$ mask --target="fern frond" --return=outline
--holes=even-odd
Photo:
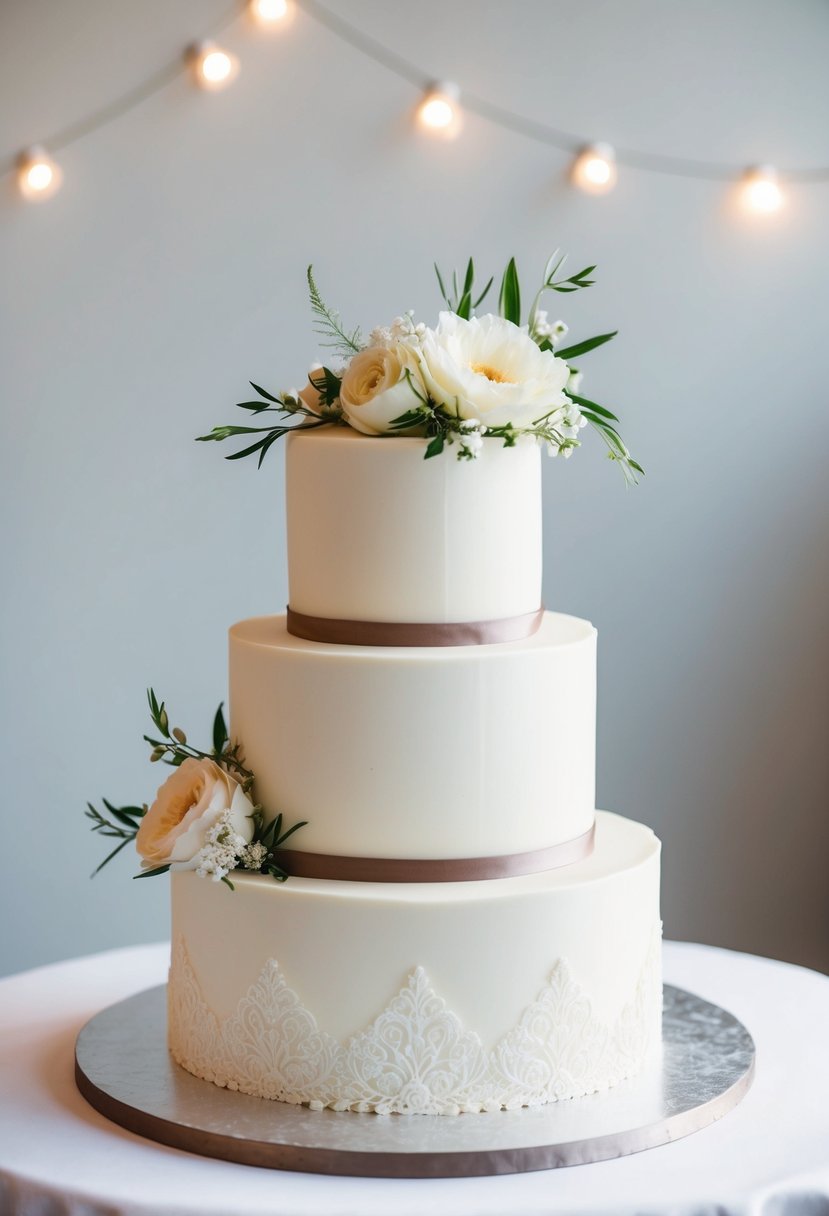
[[[309,265],[307,275],[311,308],[315,318],[314,330],[323,338],[322,344],[335,350],[345,358],[349,358],[363,347],[359,326],[349,333],[344,329],[338,312],[329,308],[322,299],[313,275],[313,268]]]

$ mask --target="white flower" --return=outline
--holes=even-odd
[[[187,758],[171,775],[159,790],[155,801],[142,820],[136,839],[136,847],[142,858],[142,866],[147,869],[169,864],[173,870],[195,869],[200,865],[199,854],[204,847],[216,843],[210,836],[221,820],[241,842],[241,848],[252,839],[254,828],[252,817],[253,806],[236,780],[212,760]]]
[[[417,347],[426,330],[426,326],[422,323],[414,323],[413,312],[410,311],[393,319],[390,326],[377,327],[371,331],[369,336],[371,345],[378,346],[390,347],[403,343],[413,348]]]
[[[548,351],[542,352],[527,331],[502,318],[491,315],[466,320],[451,312],[441,312],[437,329],[426,331],[421,344],[421,366],[424,381],[430,397],[450,413],[462,418],[480,418],[490,427],[511,424],[517,428],[528,426],[567,403],[563,391],[569,372],[567,365]]]
[[[256,842],[248,845],[242,850],[239,860],[246,869],[255,870],[259,870],[267,856],[267,848],[262,842]]]
[[[571,370],[568,379],[566,386],[568,393],[578,395],[583,376],[582,372],[575,370]]]
[[[363,434],[376,435],[388,432],[393,421],[409,411],[418,408],[422,403],[415,390],[426,396],[417,369],[407,345],[399,343],[389,347],[379,346],[370,347],[354,355],[344,375],[340,391],[340,403],[349,424]]]
[[[484,441],[482,435],[477,431],[470,432],[461,432],[459,435],[459,444],[463,455],[470,459],[476,459],[482,450]]]
[[[549,336],[552,345],[555,347],[569,331],[569,327],[561,320],[558,320],[552,324]]]

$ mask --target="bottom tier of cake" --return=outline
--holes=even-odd
[[[235,892],[188,872],[172,874],[173,948],[169,988],[169,1043],[173,1057],[185,1070],[222,1086],[281,1101],[376,1113],[449,1114],[535,1105],[603,1090],[640,1070],[661,1039],[659,843],[649,828],[606,812],[597,813],[595,852],[587,859],[548,873],[488,881],[440,884],[379,884],[292,879],[283,886],[261,875],[234,876]]]

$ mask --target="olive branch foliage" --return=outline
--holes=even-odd
[[[331,424],[348,425],[338,401],[342,377],[327,365],[311,373],[309,380],[320,396],[317,409],[311,410],[298,394],[276,395],[250,381],[258,399],[236,403],[237,407],[258,417],[275,413],[280,420],[265,426],[221,425],[196,438],[201,442],[220,441],[241,436],[257,436],[249,445],[225,457],[232,461],[258,454],[258,468],[274,443],[294,428],[312,429]],[[527,331],[542,351],[549,351],[569,363],[611,341],[618,331],[599,334],[561,348],[555,347],[549,335],[537,330],[541,302],[547,292],[568,294],[593,286],[594,264],[569,275],[564,272],[566,256],[557,249],[549,258],[527,315]],[[434,458],[466,431],[464,420],[423,394],[407,371],[409,382],[420,403],[391,422],[390,432],[424,436],[428,440],[423,454],[426,459]],[[608,408],[565,388],[563,393],[604,441],[609,458],[620,466],[627,483],[635,483],[644,471],[631,455],[618,430],[618,417]],[[311,266],[307,267],[307,279],[314,329],[323,345],[345,361],[364,348],[360,328],[347,329],[338,312],[323,301]],[[491,291],[496,279],[491,275],[481,290],[475,287],[475,264],[470,257],[462,274],[453,269],[447,276],[434,264],[439,290],[448,309],[468,321]],[[514,446],[522,435],[530,435],[562,452],[580,446],[579,439],[564,436],[555,425],[560,406],[519,429],[509,424],[486,428],[487,437],[501,439],[505,446]],[[498,295],[498,315],[520,327],[522,323],[521,289],[515,257],[510,259],[501,277]],[[461,443],[459,457],[474,457]]]
[[[159,700],[151,687],[146,691],[150,716],[157,735],[143,735],[144,740],[151,748],[149,759],[177,768],[187,759],[212,760],[236,779],[246,795],[254,786],[254,773],[244,765],[240,744],[231,742],[225,720],[223,702],[218,706],[213,721],[211,750],[205,751],[190,744],[184,731],[177,726],[172,727],[165,702]],[[85,815],[91,822],[91,830],[105,838],[118,840],[117,845],[94,870],[91,877],[95,876],[129,844],[134,841],[148,808],[147,804],[116,806],[105,798],[101,799],[108,816],[88,801]],[[250,844],[259,843],[265,847],[265,852],[260,871],[281,882],[287,881],[289,874],[279,862],[277,852],[295,832],[306,825],[306,821],[297,822],[283,832],[283,814],[278,814],[272,821],[267,821],[262,805],[254,805],[251,817],[254,828]],[[133,878],[151,877],[166,873],[171,867],[167,864],[138,872]],[[233,890],[233,883],[225,876],[220,880]]]

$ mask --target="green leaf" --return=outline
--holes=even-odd
[[[572,393],[567,393],[567,396],[581,408],[584,407],[605,418],[611,421],[618,422],[617,416],[607,409],[588,399]]]
[[[476,300],[473,303],[473,309],[477,309],[490,290],[494,281],[494,277],[490,277],[490,278],[483,290]]]
[[[446,302],[449,302],[445,285],[439,269],[437,263],[434,263],[434,267],[438,282],[441,295]]]
[[[474,280],[474,269],[473,260],[470,256],[467,267],[463,289],[463,296],[471,295],[471,291]]]
[[[469,320],[471,313],[472,305],[471,292],[465,291],[455,310],[456,314],[462,318]]]
[[[578,357],[608,342],[617,335],[618,331],[614,331],[609,333],[603,334],[555,351],[556,356],[565,360]]]
[[[266,390],[251,381],[251,386],[260,396],[273,403],[281,404],[278,398],[274,396]]]
[[[93,878],[125,847],[133,841],[134,837],[127,837],[118,844],[104,859],[95,869],[89,877]]]
[[[138,879],[143,878],[161,875],[169,871],[171,867],[167,864],[153,869],[142,870],[141,872],[133,876],[134,879]]]
[[[299,821],[276,839],[274,847],[279,847],[284,844],[285,841],[298,830],[307,825],[307,821]]]
[[[145,811],[143,807],[134,807],[132,806],[117,808],[110,803],[104,798],[102,800],[107,809],[118,822],[131,829],[137,830],[137,826],[134,820],[143,818]]]
[[[443,452],[445,444],[444,433],[440,432],[432,438],[425,450],[424,459],[428,459],[436,456]]]
[[[388,425],[393,429],[406,429],[423,421],[422,415],[418,409],[410,410],[391,421]]]
[[[502,280],[499,298],[499,310],[501,316],[517,325],[520,325],[520,289],[516,264],[513,256],[508,264]]]
[[[312,374],[309,373],[309,380],[320,394],[321,405],[325,407],[331,407],[339,396],[342,380],[328,367],[323,366]]]
[[[220,703],[214,716],[213,729],[213,747],[214,753],[217,757],[221,755],[228,740],[228,733],[225,718],[223,712],[223,703]]]

